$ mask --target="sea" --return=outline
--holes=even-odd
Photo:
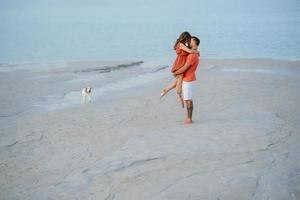
[[[201,39],[200,49],[202,58],[268,58],[296,60],[300,59],[300,0],[225,0],[190,0],[186,1],[178,0],[34,0],[0,0],[0,63],[22,63],[35,62],[39,63],[87,60],[151,60],[170,59],[174,58],[173,44],[181,32],[187,31]]]

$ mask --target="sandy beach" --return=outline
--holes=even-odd
[[[161,88],[173,80],[166,62],[120,61],[90,61],[44,64],[0,64],[0,87],[2,92],[0,104],[0,199],[70,199],[141,200],[154,199],[229,200],[300,199],[300,61],[261,59],[203,59],[200,64],[194,89],[194,123],[190,125],[181,124],[187,112],[179,106],[174,91],[160,100],[159,96]],[[87,85],[94,87],[93,103],[82,105],[80,90]]]

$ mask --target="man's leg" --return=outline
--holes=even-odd
[[[185,124],[189,124],[192,123],[192,119],[193,107],[193,101],[191,100],[185,100],[186,104],[187,112],[187,118],[184,122]]]

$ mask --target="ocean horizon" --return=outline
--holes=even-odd
[[[181,32],[187,31],[201,39],[200,48],[202,58],[253,58],[300,59],[300,2],[295,0],[249,1],[230,0],[225,2],[216,0],[210,1],[206,0],[200,1],[192,0],[188,2],[167,0],[163,1],[154,0],[147,2],[141,2],[137,0],[129,0],[125,1],[115,0],[110,1],[106,0],[97,1],[93,0],[83,1],[39,1],[33,0],[25,1],[14,0],[10,1],[0,1],[0,20],[1,24],[0,41],[0,62],[44,62],[82,60],[129,60],[149,60],[170,59],[174,58],[173,43]]]

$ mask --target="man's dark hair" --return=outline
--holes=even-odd
[[[200,43],[200,39],[195,36],[190,37],[193,39],[194,39],[197,45],[198,47]]]

